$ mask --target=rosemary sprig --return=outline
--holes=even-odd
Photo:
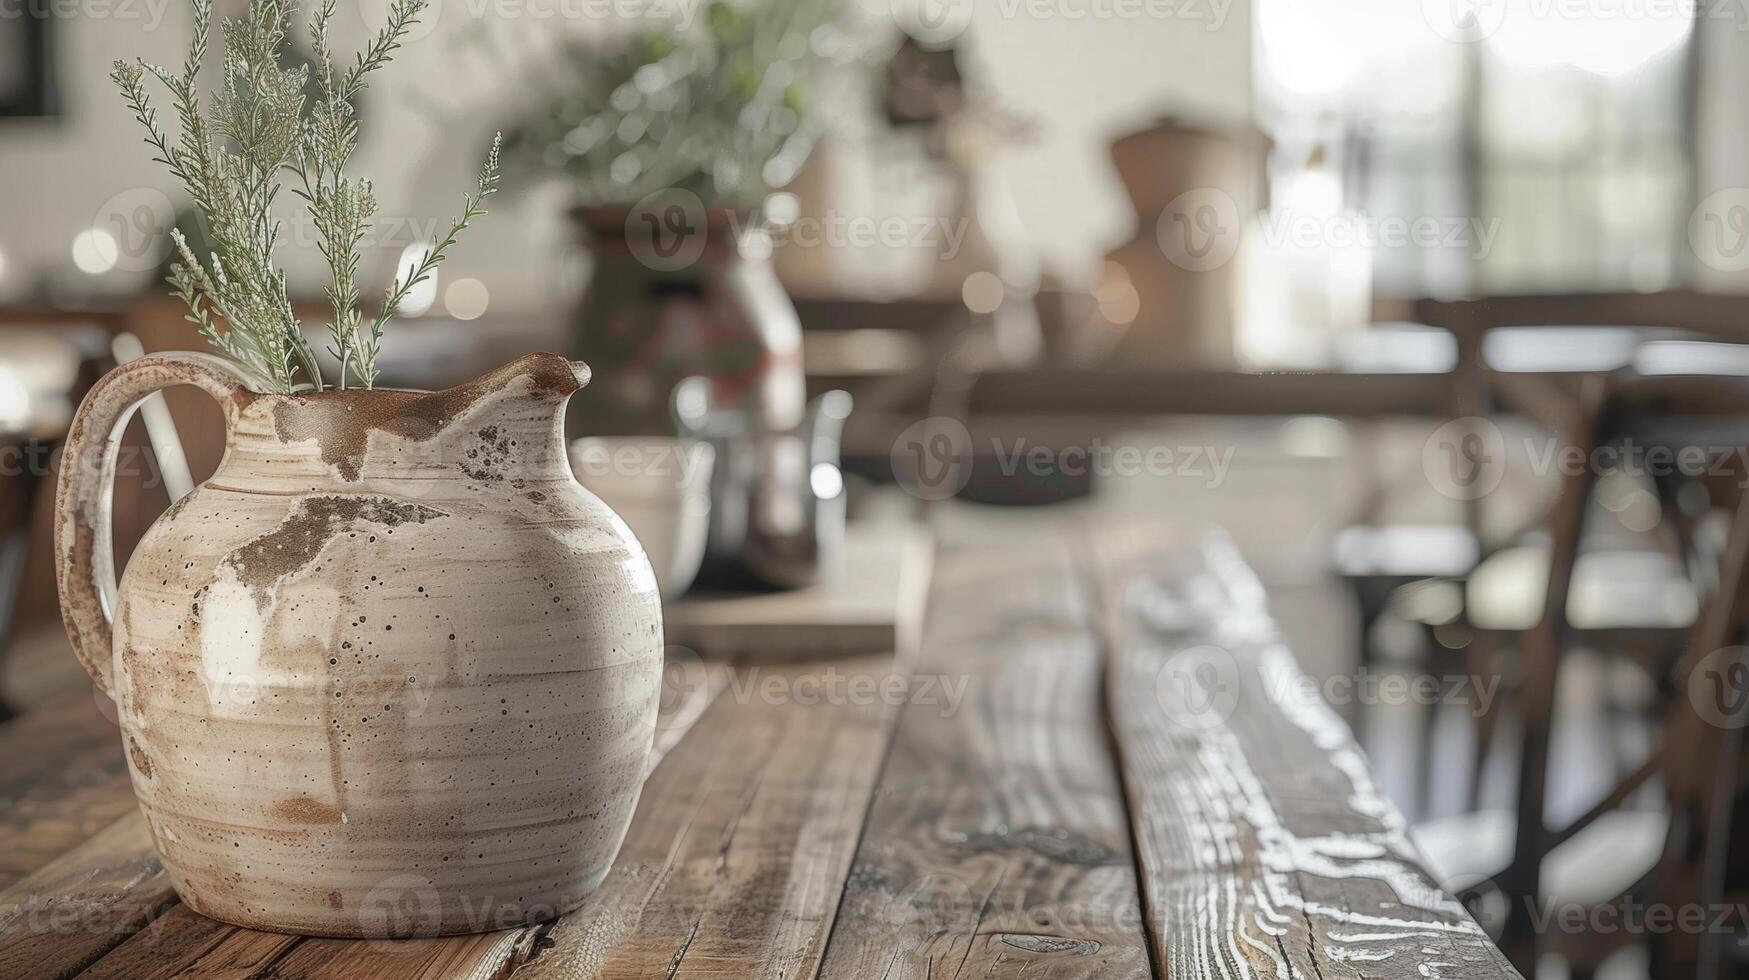
[[[373,386],[383,330],[411,286],[428,278],[464,229],[484,212],[479,203],[497,186],[498,150],[496,142],[462,216],[442,243],[436,243],[407,285],[392,286],[384,308],[363,331],[358,274],[361,250],[378,208],[369,180],[344,176],[360,137],[354,104],[371,73],[387,64],[430,0],[392,0],[387,23],[343,71],[336,71],[327,34],[339,0],[321,0],[308,28],[315,55],[319,97],[306,106],[310,67],[281,68],[297,0],[254,0],[246,17],[225,22],[222,78],[207,107],[201,101],[197,79],[210,42],[213,0],[193,0],[195,27],[189,54],[178,73],[142,61],[114,63],[111,76],[161,162],[184,187],[205,219],[214,248],[204,266],[179,233],[168,282],[202,337],[271,391],[323,390],[323,377],[288,296],[285,272],[273,263],[282,228],[273,211],[288,173],[297,179],[294,189],[314,223],[331,279],[324,290],[331,304],[330,351],[340,362],[339,387],[346,388],[351,377]],[[144,88],[148,74],[166,87],[174,105],[179,132],[173,143]]]

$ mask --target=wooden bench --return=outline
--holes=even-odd
[[[677,660],[666,688],[656,764],[613,872],[582,908],[543,926],[473,936],[368,942],[293,937],[240,929],[194,915],[175,898],[132,802],[118,737],[93,700],[83,697],[0,726],[0,976],[172,977],[194,972],[243,977],[1039,977],[1516,977],[1465,910],[1430,879],[1345,727],[1308,684],[1267,616],[1262,589],[1228,544],[1124,527],[1100,534],[1038,522],[1036,538],[1006,548],[941,548],[919,648],[903,654],[765,667]],[[417,913],[417,887],[384,898]]]

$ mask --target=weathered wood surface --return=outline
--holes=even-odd
[[[1062,540],[1045,540],[1043,561],[1017,550],[951,562],[939,572],[909,693],[850,878],[822,978],[1042,977],[1141,978],[1151,976],[1124,807],[1100,714],[1101,654],[1093,627],[1094,598],[1068,561]]]
[[[113,822],[110,826],[0,894],[0,977],[60,977],[72,975],[145,927],[154,917],[177,901],[159,862],[142,818],[137,810]]]
[[[112,707],[105,703],[101,709],[87,682],[86,690],[33,708],[0,728],[0,889],[11,885],[96,834],[118,818],[136,809]]]
[[[240,929],[196,913],[177,902],[139,931],[77,976],[102,980],[172,980],[183,977],[214,976],[246,977],[265,970],[299,942],[296,937]]]
[[[1382,795],[1347,727],[1306,679],[1268,616],[1262,587],[1223,538],[1175,553],[1137,545],[1147,536],[1105,539],[1098,556],[1112,657],[1106,684],[1144,883],[1148,930],[1164,976],[1207,978],[1481,978],[1518,976],[1468,913],[1424,872],[1399,811]]]
[[[184,977],[590,978],[1135,977],[1513,977],[1464,910],[1432,884],[1346,730],[1309,687],[1265,614],[1260,587],[1230,550],[1185,548],[1182,538],[1131,529],[1087,547],[1079,534],[1036,534],[1021,547],[957,549],[936,563],[923,639],[913,658],[875,657],[739,669],[683,657],[668,670],[654,767],[615,869],[583,908],[549,925],[480,935],[380,943],[303,938],[240,929],[199,916],[175,900],[132,804],[115,728],[95,710],[68,709],[58,725],[28,717],[0,727],[0,791],[22,804],[0,814],[0,977]]]
[[[0,655],[0,695],[10,707],[23,715],[92,694],[92,682],[73,654],[63,626],[57,619],[54,623],[22,627]]]
[[[851,660],[826,668],[750,668],[737,672],[698,723],[647,783],[631,831],[608,878],[583,907],[558,921],[537,956],[515,973],[516,978],[803,978],[813,976],[826,943],[887,740],[892,711],[878,691],[887,684],[892,658]]]

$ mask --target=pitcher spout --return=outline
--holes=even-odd
[[[591,369],[583,361],[573,361],[555,353],[537,352],[525,355],[478,378],[450,390],[450,394],[479,398],[503,390],[524,379],[533,386],[529,392],[532,396],[562,402],[587,385],[592,377]]]

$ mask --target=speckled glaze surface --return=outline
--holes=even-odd
[[[226,363],[205,354],[170,354],[129,363],[93,388],[73,426],[57,502],[58,573],[68,630],[85,665],[115,699],[134,786],[164,865],[183,900],[199,913],[254,928],[334,936],[404,936],[486,931],[549,918],[572,907],[605,876],[631,820],[652,740],[662,660],[660,604],[649,562],[622,522],[572,478],[563,437],[564,402],[587,381],[587,369],[554,355],[532,355],[468,385],[440,393],[358,392],[286,397],[248,393]],[[117,433],[143,396],[171,384],[197,384],[219,399],[231,427],[226,456],[214,476],[161,517],[134,552],[113,600],[107,510]]]

